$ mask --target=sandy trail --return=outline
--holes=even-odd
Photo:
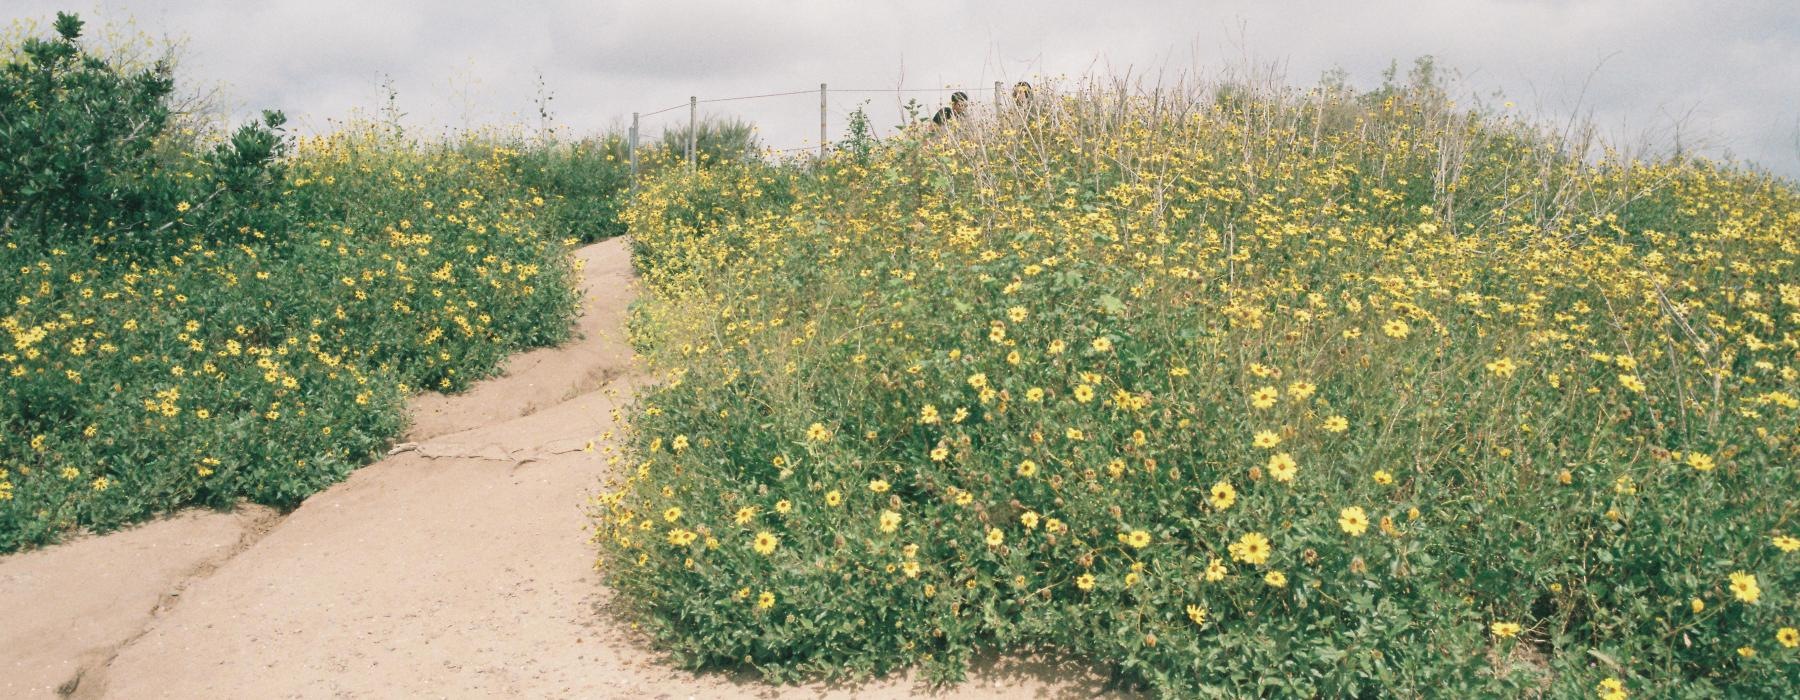
[[[602,449],[586,450],[587,443],[613,427],[610,411],[629,402],[633,380],[622,322],[632,291],[627,242],[616,239],[579,250],[586,265],[580,340],[512,357],[504,374],[457,396],[426,395],[413,400],[414,427],[394,454],[313,497],[286,517],[255,507],[231,513],[189,512],[121,532],[0,559],[0,697],[78,697],[666,697],[823,696],[906,697],[926,690],[910,676],[852,687],[770,687],[742,677],[691,674],[670,668],[603,610],[608,594],[593,570],[583,507],[607,467]],[[1102,688],[1093,674],[1001,659],[986,663],[951,696],[1091,697]]]

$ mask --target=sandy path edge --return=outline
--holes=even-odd
[[[505,457],[508,465],[529,464],[584,447],[600,425],[573,415],[563,435],[507,453],[496,441],[463,442],[430,440],[499,425],[593,394],[628,373],[630,353],[619,332],[632,291],[627,244],[622,239],[586,246],[575,253],[583,263],[583,312],[577,321],[577,339],[560,347],[532,350],[508,359],[502,374],[458,395],[422,394],[409,401],[412,423],[397,454],[354,473],[349,480],[315,495],[290,515],[248,504],[228,513],[194,508],[104,536],[85,535],[57,545],[0,558],[0,693],[0,697],[54,697],[59,694],[98,695],[112,675],[109,665],[124,649],[150,634],[210,580],[273,532],[293,526],[296,517],[313,511],[341,509],[343,493],[371,488],[407,488],[392,475],[395,462]],[[575,504],[597,481],[597,475],[582,475],[561,500]],[[577,531],[548,536],[580,541]]]
[[[578,250],[585,265],[580,339],[561,347],[530,351],[508,361],[506,373],[457,396],[421,395],[411,406],[416,422],[397,452],[309,499],[285,518],[264,509],[186,512],[129,530],[0,559],[0,697],[180,697],[786,697],[791,695],[909,697],[927,689],[911,674],[854,686],[769,687],[742,675],[695,675],[671,669],[601,610],[610,596],[593,569],[584,506],[607,468],[607,445],[588,445],[612,427],[611,412],[629,400],[634,383],[622,323],[632,292],[628,243],[617,238]],[[985,660],[952,695],[978,697],[1091,697],[1104,691],[1102,679],[1083,669],[995,657]]]

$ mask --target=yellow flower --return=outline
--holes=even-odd
[[[888,533],[892,533],[897,529],[901,522],[902,518],[897,512],[890,510],[884,510],[879,517],[879,528],[881,532]]]
[[[1198,626],[1203,626],[1207,620],[1208,614],[1207,608],[1199,605],[1190,604],[1186,606],[1186,614],[1191,621]]]
[[[1265,409],[1274,405],[1279,397],[1279,392],[1273,387],[1263,387],[1255,390],[1251,395],[1251,402],[1254,407],[1260,409]]]
[[[1316,386],[1308,382],[1300,381],[1289,384],[1288,391],[1291,397],[1296,400],[1302,400],[1308,398],[1314,394],[1316,390]]]
[[[842,502],[842,496],[839,490],[835,489],[828,491],[825,495],[825,503],[831,507],[838,507]]]
[[[666,522],[673,523],[677,521],[682,516],[683,512],[681,508],[677,507],[670,507],[664,511],[663,516]]]
[[[1112,341],[1108,338],[1103,336],[1094,339],[1091,344],[1092,349],[1096,352],[1109,352],[1113,347]]]
[[[1024,525],[1026,530],[1036,530],[1038,525],[1038,512],[1029,510],[1019,515],[1019,524]]]
[[[1208,582],[1217,582],[1222,580],[1227,576],[1228,572],[1224,561],[1218,558],[1212,558],[1209,563],[1203,574],[1203,579]]]
[[[1075,583],[1076,587],[1081,590],[1086,591],[1092,590],[1095,585],[1095,577],[1090,573],[1083,573],[1076,578]]]
[[[1086,403],[1092,401],[1095,395],[1093,387],[1084,384],[1077,386],[1074,390],[1074,396],[1079,402]]]
[[[1705,604],[1703,600],[1697,597],[1690,600],[1690,608],[1693,614],[1698,614],[1705,610]]]
[[[757,604],[758,608],[766,610],[772,608],[776,601],[776,597],[772,592],[764,591],[759,596]]]
[[[1291,455],[1287,453],[1278,453],[1270,457],[1268,464],[1268,469],[1271,477],[1277,481],[1285,483],[1290,482],[1294,479],[1297,472],[1297,464]]]
[[[1687,465],[1698,471],[1705,472],[1713,470],[1716,466],[1713,458],[1709,455],[1697,452],[1690,452],[1685,460]]]
[[[1618,378],[1621,385],[1628,390],[1637,393],[1641,393],[1646,390],[1646,386],[1636,375],[1630,374],[1621,374]]]
[[[1601,700],[1627,700],[1629,696],[1622,681],[1614,677],[1609,677],[1597,683],[1596,690]]]
[[[1508,378],[1514,375],[1517,366],[1508,358],[1502,357],[1501,359],[1487,363],[1486,368],[1494,374],[1503,378]]]
[[[1279,571],[1270,571],[1264,576],[1264,580],[1267,585],[1278,588],[1285,587],[1287,580],[1285,574]]]
[[[1388,472],[1384,470],[1377,470],[1373,475],[1373,479],[1377,484],[1384,485],[1389,485],[1393,483],[1393,476]]]
[[[1391,338],[1398,339],[1404,339],[1410,334],[1410,326],[1402,320],[1394,319],[1385,323],[1383,327],[1383,332]]]
[[[921,415],[919,421],[924,424],[934,424],[939,422],[940,418],[938,410],[934,405],[928,404],[921,409]]]
[[[1017,467],[1016,472],[1020,477],[1029,478],[1034,477],[1038,470],[1038,466],[1033,460],[1024,460]]]
[[[808,427],[807,434],[807,439],[814,442],[827,442],[832,438],[832,433],[820,423],[815,422]]]
[[[1340,512],[1338,523],[1342,530],[1352,536],[1360,536],[1368,529],[1369,521],[1362,507],[1353,506],[1344,508]]]
[[[1260,448],[1273,448],[1281,442],[1281,438],[1277,433],[1268,430],[1258,431],[1254,437],[1253,442],[1254,446]]]
[[[1028,315],[1027,309],[1022,306],[1013,306],[1008,309],[1008,316],[1011,321],[1015,323],[1019,323],[1025,321]]]
[[[1119,537],[1120,541],[1134,548],[1139,549],[1145,548],[1151,544],[1152,538],[1149,532],[1141,529],[1137,529],[1129,532],[1120,532]]]
[[[792,507],[791,502],[785,499],[782,499],[777,502],[774,508],[775,511],[780,514],[786,514],[790,512]]]
[[[760,531],[754,536],[753,547],[754,551],[763,555],[769,555],[773,553],[779,545],[779,538],[771,533],[764,531]]]
[[[736,513],[734,519],[737,525],[747,525],[754,519],[758,511],[754,506],[747,506],[739,509]]]
[[[1800,549],[1800,538],[1796,538],[1788,535],[1775,535],[1771,540],[1773,545],[1782,551],[1790,553]]]
[[[1239,541],[1228,546],[1228,550],[1234,560],[1259,565],[1266,563],[1271,553],[1271,546],[1269,540],[1261,534],[1256,532],[1251,532],[1242,536]]]
[[[1753,647],[1747,645],[1740,647],[1736,650],[1739,655],[1744,658],[1754,658],[1757,652]]]
[[[1334,433],[1341,433],[1348,429],[1348,420],[1341,416],[1332,416],[1325,419],[1321,425],[1322,429]]]
[[[1522,630],[1519,624],[1511,622],[1493,622],[1490,626],[1490,631],[1495,637],[1504,639],[1515,637]]]
[[[1776,636],[1777,641],[1783,646],[1789,648],[1794,648],[1800,645],[1800,631],[1792,627],[1782,627],[1777,631]]]
[[[987,387],[988,383],[987,376],[983,373],[976,373],[968,377],[967,382],[972,388],[979,390]]]
[[[1730,587],[1735,597],[1744,602],[1753,604],[1757,602],[1760,597],[1760,588],[1755,575],[1739,571],[1730,574]]]
[[[1212,506],[1216,509],[1221,511],[1229,509],[1235,502],[1236,494],[1234,487],[1228,481],[1219,481],[1212,486],[1209,499]]]
[[[986,544],[991,547],[997,547],[1004,543],[1005,537],[1004,533],[999,528],[990,528],[986,536]]]
[[[889,491],[890,485],[885,479],[873,479],[868,484],[868,488],[871,492],[878,493],[883,493]]]
[[[901,564],[901,572],[908,578],[916,578],[920,572],[920,566],[918,562],[909,560]]]

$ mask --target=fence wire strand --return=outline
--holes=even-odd
[[[975,89],[964,87],[948,87],[941,88],[826,88],[826,93],[939,93],[965,91]],[[694,104],[704,104],[809,94],[817,94],[821,90],[813,89],[800,90],[718,98],[698,99]],[[654,111],[641,113],[639,117],[646,117],[668,112],[691,104],[686,102]]]
[[[809,94],[817,94],[820,90],[799,90],[794,91],[732,97],[701,99],[697,102],[702,104],[773,97],[775,97]]]

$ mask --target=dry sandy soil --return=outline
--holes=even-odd
[[[911,676],[854,686],[771,687],[742,676],[696,675],[671,668],[606,610],[609,594],[593,569],[583,506],[606,470],[603,448],[584,449],[612,426],[611,409],[629,401],[634,381],[622,321],[633,290],[626,241],[616,239],[580,250],[587,266],[579,341],[514,356],[503,375],[456,396],[426,395],[413,400],[414,427],[392,454],[285,514],[250,506],[233,512],[189,511],[125,531],[0,558],[0,697],[235,698],[340,697],[904,697],[931,692]],[[971,697],[1091,697],[1106,691],[1092,672],[1001,658],[982,663],[967,683],[942,694]]]

